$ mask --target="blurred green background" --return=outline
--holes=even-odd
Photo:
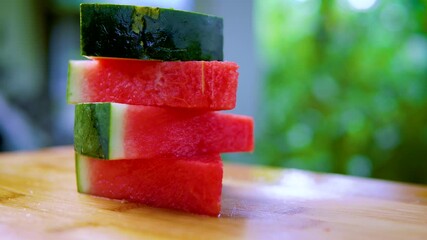
[[[204,12],[224,17],[224,50],[226,59],[240,64],[240,72],[237,108],[232,112],[254,116],[256,123],[256,151],[252,154],[226,154],[225,160],[313,170],[420,183],[427,183],[427,0],[208,0],[150,1],[136,0],[118,1],[110,0],[105,2],[157,6]],[[28,150],[57,145],[72,144],[73,107],[65,104],[65,93],[68,59],[79,59],[79,0],[3,0],[0,14],[0,151]]]
[[[332,1],[266,1],[258,0],[255,7],[257,15],[256,24],[258,38],[265,68],[264,83],[262,132],[257,139],[257,158],[266,164],[315,170],[414,182],[427,183],[427,1],[405,0],[377,1],[372,0]]]

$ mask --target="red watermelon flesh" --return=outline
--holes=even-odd
[[[188,212],[213,216],[218,216],[220,212],[223,170],[222,163],[219,154],[201,156],[197,156],[189,158],[164,158],[129,160],[108,161],[92,158],[76,154],[76,161],[78,192],[115,199],[126,200],[133,202],[146,204],[150,206],[180,210]]]
[[[253,125],[253,119],[246,116],[213,112],[185,111],[177,109],[169,109],[150,107],[129,106],[125,116],[124,147],[125,158],[148,157],[152,157],[156,155],[166,155],[171,154],[177,156],[187,156],[218,152],[222,153],[229,152],[248,152],[253,151],[254,146]]]
[[[187,108],[195,108],[209,110],[217,110],[234,109],[236,102],[236,95],[238,80],[238,65],[232,62],[210,61],[177,61],[165,62],[159,61],[98,58],[94,60],[80,61],[70,61],[69,68],[69,78],[67,99],[69,103],[96,102],[109,102],[124,103],[136,105],[176,107]]]

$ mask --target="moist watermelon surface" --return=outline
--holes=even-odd
[[[209,60],[223,60],[223,18],[202,14],[171,9],[107,4],[82,4],[80,8],[80,42],[82,55],[91,56],[143,59],[155,59],[167,61]]]
[[[112,102],[138,105],[161,106],[215,110],[234,109],[236,102],[236,95],[238,83],[238,65],[232,62],[204,61],[170,62],[99,58],[95,60],[81,61],[70,61],[69,68],[67,95],[67,103],[100,102]]]
[[[189,158],[157,158],[148,160],[134,159],[114,161],[105,161],[76,154],[76,160],[77,182],[79,192],[104,197],[115,199],[126,200],[133,202],[142,203],[150,206],[181,210],[188,212],[213,216],[218,216],[220,211],[221,205],[222,178],[223,174],[222,162],[218,154],[200,156]]]
[[[88,103],[76,105],[74,142],[76,152],[82,154],[93,157],[105,159],[131,159],[151,158],[162,156],[190,157],[191,156],[212,153],[239,152],[251,152],[254,146],[253,119],[245,116],[208,111],[194,111],[171,108],[166,108],[110,103]]]

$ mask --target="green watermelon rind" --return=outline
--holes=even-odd
[[[84,103],[75,105],[74,137],[74,148],[77,153],[96,158],[103,159],[118,159],[124,157],[124,150],[123,143],[124,135],[123,120],[127,106],[126,104],[110,103],[99,103],[95,104],[91,103]]]
[[[67,78],[67,83],[66,98],[68,103],[68,99],[71,99],[73,94],[72,93],[70,86],[71,88],[71,81],[70,77],[71,73],[71,62],[68,63]]]
[[[80,11],[80,37],[81,55],[95,57],[108,57],[142,59],[153,59],[166,61],[213,60],[223,61],[223,18],[203,14],[170,9],[108,4],[81,4]]]
[[[74,147],[76,152],[93,157],[102,158],[108,158],[110,152],[108,139],[110,130],[110,122],[111,106],[107,102],[106,104],[77,104],[75,107],[74,136]]]

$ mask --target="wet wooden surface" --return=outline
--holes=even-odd
[[[215,218],[189,214],[89,196],[77,193],[75,180],[73,151],[71,147],[62,147],[24,153],[0,153],[0,239],[175,239],[380,239],[427,239],[427,186],[421,186],[324,174],[318,174],[302,171],[231,165],[225,165],[225,170],[221,217]]]

